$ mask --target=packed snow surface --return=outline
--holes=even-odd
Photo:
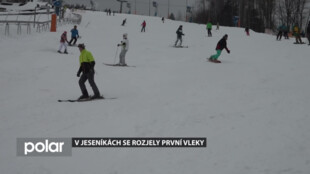
[[[310,72],[309,45],[293,45],[294,39],[277,41],[275,36],[251,32],[247,37],[243,28],[222,27],[217,31],[213,28],[213,37],[207,37],[206,25],[167,20],[163,24],[160,17],[152,17],[118,14],[112,17],[100,12],[81,12],[82,22],[77,28],[82,36],[77,43],[85,43],[87,50],[91,51],[96,60],[95,79],[101,93],[106,97],[114,97],[118,99],[71,103],[58,103],[57,99],[76,99],[81,95],[76,74],[79,67],[79,51],[77,47],[68,47],[68,55],[58,53],[60,35],[65,31],[69,31],[73,28],[72,24],[58,26],[57,32],[45,32],[37,33],[34,28],[29,36],[23,27],[22,35],[17,35],[13,26],[8,37],[4,35],[4,25],[0,26],[0,45],[1,49],[0,68],[0,110],[0,170],[4,174],[155,174],[310,174],[310,91]],[[105,148],[73,149],[71,157],[16,157],[16,138],[36,138],[38,137],[207,137],[207,148]],[[116,45],[122,40],[123,33],[128,33],[129,50],[126,56],[126,63],[137,67],[110,67],[102,64],[118,62],[119,50]],[[215,53],[216,43],[228,33],[228,48],[232,51],[229,55],[224,49],[220,57],[222,64],[215,64],[205,60]],[[183,24],[183,44],[190,48],[173,48],[177,27]],[[143,19],[147,22],[145,34],[140,32]],[[128,21],[124,27],[120,25],[125,17]],[[89,94],[93,93],[88,84]]]

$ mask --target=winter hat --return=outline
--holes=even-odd
[[[84,43],[80,43],[82,44],[78,44],[78,48],[86,49],[85,48],[85,47]]]

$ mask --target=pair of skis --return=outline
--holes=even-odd
[[[131,65],[124,65],[116,64],[102,63],[107,66],[121,67],[135,67],[137,66]]]
[[[177,46],[173,45],[172,47],[177,48],[190,48],[187,46]]]
[[[91,99],[91,97],[84,99],[61,99],[57,101],[59,102],[84,102],[91,101],[100,100],[104,100],[117,99],[115,97],[107,98],[106,98],[102,96],[102,98],[99,98]]]

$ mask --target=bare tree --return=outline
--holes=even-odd
[[[257,1],[258,8],[260,13],[260,16],[264,19],[265,27],[270,29],[274,28],[274,18],[275,14],[276,4],[275,0],[260,0],[262,1]]]
[[[304,18],[304,13],[306,0],[280,0],[278,7],[278,14],[279,12],[280,21],[284,22],[287,26],[291,26],[295,24],[298,24],[301,29],[303,24],[302,22]]]

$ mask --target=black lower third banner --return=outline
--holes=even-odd
[[[172,138],[142,138],[138,137],[140,138],[72,138],[72,147],[75,148],[81,148],[88,147],[86,148],[99,147],[117,147],[121,148],[130,147],[146,147],[167,148],[175,148],[179,147],[184,148],[202,148],[207,147],[207,138],[196,137],[190,138],[192,137]]]

